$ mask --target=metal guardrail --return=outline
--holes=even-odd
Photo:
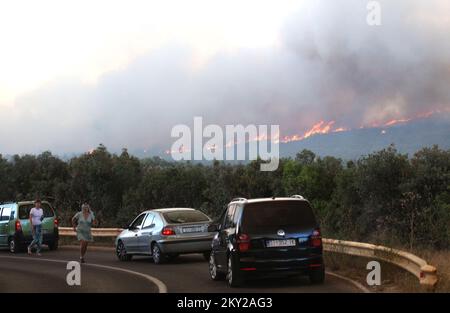
[[[384,261],[396,265],[405,270],[411,273],[419,279],[420,284],[428,288],[434,288],[438,280],[438,277],[436,268],[417,256],[407,252],[382,246],[365,243],[330,239],[323,238],[323,246],[325,251],[363,257]],[[94,237],[113,237],[118,235],[124,229],[116,228],[92,228],[92,233]],[[68,227],[59,227],[59,236],[74,236],[76,235],[72,228]]]
[[[372,244],[339,240],[329,239],[323,238],[323,245],[325,251],[326,251],[375,259],[387,262],[398,266],[411,273],[418,278],[421,285],[430,288],[434,288],[438,280],[437,269],[433,266],[429,265],[426,261],[411,253],[400,250]]]
[[[116,228],[92,228],[92,235],[95,237],[113,237],[119,235],[120,233],[124,229]],[[59,227],[59,235],[62,236],[76,236],[76,234],[73,229],[74,228],[68,227]]]

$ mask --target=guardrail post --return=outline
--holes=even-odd
[[[420,284],[425,290],[430,291],[434,291],[436,285],[438,281],[437,270],[434,266],[429,265],[425,265],[421,267],[420,271]]]

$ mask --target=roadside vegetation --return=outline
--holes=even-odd
[[[230,199],[237,196],[249,198],[301,194],[310,200],[320,221],[324,237],[375,243],[405,249],[427,258],[433,265],[433,260],[443,265],[440,269],[448,271],[448,251],[450,247],[450,150],[442,150],[437,147],[425,148],[410,156],[400,154],[393,146],[355,160],[346,162],[331,156],[319,157],[309,150],[300,151],[295,158],[281,159],[279,169],[273,172],[260,172],[260,161],[234,165],[217,162],[208,165],[185,162],[168,162],[158,158],[140,160],[130,155],[125,149],[118,155],[111,153],[101,144],[97,149],[65,161],[47,152],[37,155],[16,155],[9,159],[0,156],[0,201],[33,199],[38,196],[51,201],[56,209],[63,225],[69,225],[70,217],[78,210],[83,201],[89,201],[94,209],[102,227],[122,227],[142,209],[164,207],[192,207],[197,208],[214,217],[218,216]]]

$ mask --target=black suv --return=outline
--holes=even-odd
[[[311,283],[324,283],[325,269],[322,254],[322,242],[320,230],[309,202],[301,196],[296,195],[289,198],[269,198],[248,200],[243,198],[232,199],[218,223],[210,225],[210,231],[217,231],[217,235],[213,238],[209,266],[210,277],[214,280],[226,279],[231,287],[239,286],[248,278],[255,276],[274,274],[302,274],[309,275]]]

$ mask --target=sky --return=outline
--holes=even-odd
[[[366,0],[329,1],[325,0],[239,0],[77,1],[12,1],[0,0],[0,113],[3,118],[0,124],[0,154],[37,153],[47,150],[60,154],[85,152],[102,143],[112,150],[164,150],[172,145],[171,128],[178,124],[192,125],[194,116],[202,116],[205,124],[280,124],[281,136],[303,133],[320,121],[333,121],[334,128],[352,128],[377,124],[450,108],[450,43],[447,36],[450,29],[450,2],[446,0],[381,0],[381,26],[369,26],[366,21],[368,12]]]

